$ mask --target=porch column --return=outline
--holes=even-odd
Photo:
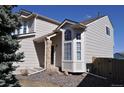
[[[52,42],[49,38],[47,41],[46,39],[46,66],[47,70],[51,70],[51,50]]]

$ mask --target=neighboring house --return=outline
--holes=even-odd
[[[115,53],[114,56],[114,58],[119,59],[124,59],[124,53]]]
[[[99,16],[95,18],[89,19],[85,21],[81,22],[77,22],[66,19],[62,22],[61,23],[50,18],[40,15],[36,14],[26,11],[21,11],[21,16],[23,25],[22,25],[21,29],[15,31],[15,32],[19,37],[21,47],[19,51],[23,51],[25,55],[24,62],[15,64],[21,66],[17,69],[17,73],[18,73],[24,69],[33,70],[31,71],[47,69],[48,70],[58,70],[58,68],[62,70],[62,71],[75,72],[86,72],[86,64],[88,63],[92,63],[93,56],[94,57],[102,57],[113,58],[113,48],[114,44],[113,33],[113,28],[110,19],[106,16]]]

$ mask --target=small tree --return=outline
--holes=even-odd
[[[20,48],[19,41],[18,41],[16,36],[12,35],[12,33],[16,30],[14,29],[19,29],[19,28],[21,25],[19,18],[16,14],[12,12],[12,9],[17,6],[4,5],[2,6],[0,6],[0,86],[3,87],[16,87],[20,86],[19,82],[18,81],[13,73],[14,70],[15,72],[16,67],[14,66],[13,65],[14,62],[19,62],[24,57],[23,53],[17,53],[17,50]]]

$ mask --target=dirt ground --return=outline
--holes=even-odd
[[[70,75],[59,74],[54,72],[48,73],[50,72],[40,72],[38,73],[33,75],[27,76],[22,76],[20,75],[16,77],[19,79],[20,83],[22,86],[23,87],[122,87],[124,86],[124,82],[113,82],[112,80],[108,79],[104,79],[88,74],[85,73],[81,74],[68,74]]]
[[[45,72],[40,72],[29,76],[25,76],[19,75],[16,77],[19,79],[20,83],[22,86],[23,87],[74,87],[78,86],[78,85],[82,80],[85,76],[86,75],[78,74],[71,74],[67,75],[63,74],[64,73],[59,74],[55,72],[51,72],[43,71]]]
[[[42,81],[30,80],[19,80],[19,81],[23,88],[24,87],[59,87],[59,85],[53,83],[47,82],[42,82],[44,81],[40,82]]]

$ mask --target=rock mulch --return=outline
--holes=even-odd
[[[65,73],[52,72],[44,71],[45,72],[41,72],[28,76],[24,76],[18,75],[17,77],[24,88],[25,87],[109,87],[116,86],[120,87],[124,86],[124,82],[123,84],[121,83],[115,83],[114,81],[114,84],[111,80],[107,79],[103,79],[99,77],[89,74],[84,74],[86,73],[80,74],[68,74],[68,75]]]
[[[22,75],[17,76],[18,79],[22,81],[25,80],[32,81],[36,82],[34,81],[39,82],[41,82],[42,87],[44,85],[42,85],[44,81],[46,83],[45,86],[46,87],[47,87],[47,82],[48,84],[48,88],[50,84],[51,87],[53,83],[53,86],[66,87],[74,87],[78,86],[80,82],[84,79],[86,75],[85,74],[81,75],[83,74],[75,74],[77,75],[73,74],[66,75],[62,73],[53,72],[43,71],[45,72],[41,72],[28,76],[20,76]],[[25,86],[29,86],[30,88],[30,85],[22,85]]]

